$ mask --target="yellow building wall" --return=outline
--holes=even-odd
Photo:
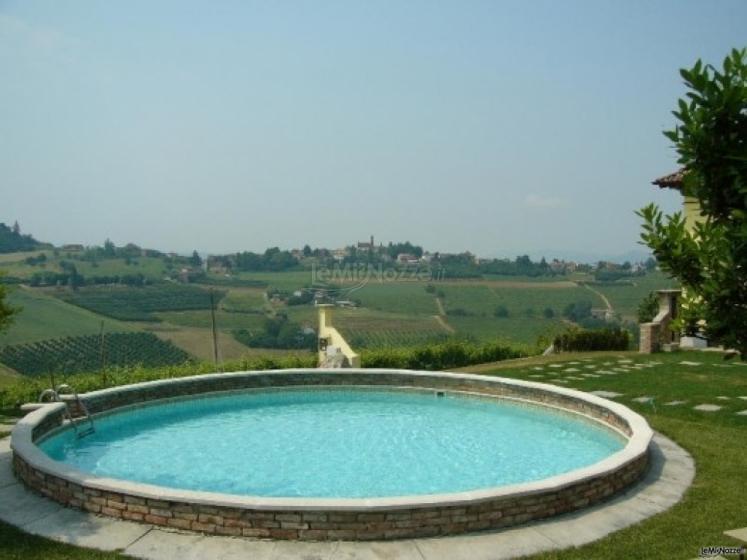
[[[693,232],[695,224],[702,219],[702,215],[699,202],[695,197],[684,196],[683,209],[686,227],[689,232]]]
[[[318,307],[319,317],[319,339],[326,339],[328,348],[339,348],[340,352],[344,355],[350,367],[356,368],[361,366],[360,355],[354,352],[342,335],[332,325],[332,314],[333,306],[321,305]],[[318,354],[318,362],[320,366],[325,362],[327,355],[327,351],[319,349]]]

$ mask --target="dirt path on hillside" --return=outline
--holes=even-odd
[[[440,298],[436,296],[435,301],[438,310],[438,314],[433,316],[442,328],[451,334],[454,334],[456,331],[452,326],[447,323],[445,319],[446,315],[446,311]]]
[[[610,302],[606,296],[602,293],[596,290],[587,284],[583,285],[592,292],[601,298],[606,306],[609,313],[614,313],[614,310]]]
[[[438,315],[442,316],[446,316],[446,314],[445,309],[441,300],[438,296],[437,298],[436,296],[435,301],[438,311]]]
[[[433,315],[434,318],[439,324],[442,328],[451,334],[454,334],[456,331],[453,327],[446,322],[443,316],[439,315]]]
[[[487,286],[493,288],[514,288],[537,289],[567,289],[579,286],[574,282],[569,280],[551,281],[539,281],[535,282],[515,280],[474,279],[465,279],[461,280],[453,279],[440,281],[439,284],[457,286]]]

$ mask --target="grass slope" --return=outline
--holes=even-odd
[[[744,452],[744,443],[747,439],[747,417],[735,414],[747,408],[747,401],[738,397],[747,395],[747,364],[725,362],[717,353],[682,353],[641,356],[635,353],[574,355],[537,358],[470,367],[462,370],[551,383],[587,391],[603,389],[624,394],[616,400],[644,415],[654,429],[673,439],[694,456],[697,469],[695,481],[681,502],[671,509],[639,524],[615,533],[606,539],[578,548],[538,555],[531,558],[565,560],[635,558],[660,559],[697,557],[700,547],[716,544],[737,545],[736,541],[722,535],[723,531],[743,526],[747,523],[743,501],[738,498],[747,492],[747,456]],[[628,370],[614,375],[601,375],[597,378],[567,379],[584,373],[614,368]],[[692,406],[703,403],[719,404],[723,409],[710,413],[695,411]],[[639,370],[620,366],[654,362],[654,366]],[[636,402],[635,397],[654,396],[653,405]],[[685,404],[669,407],[663,403],[684,399]],[[562,368],[550,368],[549,364],[562,364]],[[569,367],[580,371],[565,372]],[[693,362],[699,365],[688,365],[681,362]],[[628,359],[633,363],[619,363]]]
[[[126,323],[102,316],[52,297],[41,291],[19,287],[12,290],[8,299],[11,305],[22,308],[9,329],[0,335],[0,345],[26,343],[51,338],[96,334],[100,332],[102,320],[106,332],[127,332],[137,330]]]

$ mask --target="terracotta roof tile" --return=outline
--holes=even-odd
[[[675,172],[652,181],[652,184],[659,186],[661,188],[673,188],[681,191],[683,184],[683,178],[685,173],[685,169],[683,168]]]

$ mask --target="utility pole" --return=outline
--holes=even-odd
[[[105,347],[104,326],[104,322],[102,319],[100,327],[100,367],[102,374],[104,384],[106,384],[105,361]]]
[[[211,287],[210,292],[210,306],[211,312],[212,334],[213,345],[214,361],[216,367],[218,367],[218,353],[217,336],[216,323],[215,312],[214,295],[214,291]]]

